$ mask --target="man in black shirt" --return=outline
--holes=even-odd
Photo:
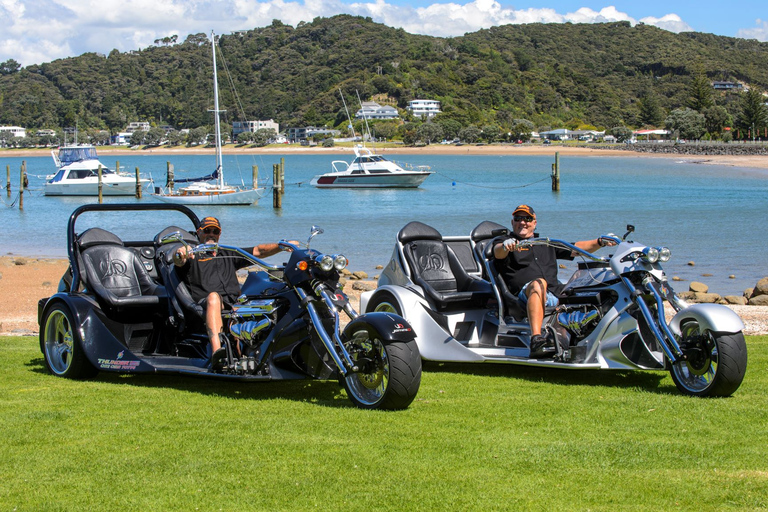
[[[193,300],[202,306],[205,312],[205,322],[213,353],[223,349],[220,340],[223,324],[221,313],[224,305],[231,306],[240,294],[240,287],[236,274],[237,270],[252,264],[243,258],[234,258],[230,255],[215,252],[195,257],[195,253],[188,252],[186,247],[181,247],[174,253],[174,263],[178,269],[179,276],[187,285]],[[196,233],[200,243],[217,244],[221,234],[220,222],[214,217],[204,217]],[[281,250],[277,243],[268,243],[249,248],[242,249],[258,257],[266,257],[276,254]]]
[[[535,210],[531,207],[524,204],[518,206],[513,213],[512,223],[513,231],[511,237],[494,245],[494,254],[496,267],[511,292],[517,295],[526,306],[528,319],[531,327],[531,338],[530,357],[539,358],[553,355],[556,351],[553,342],[540,334],[546,306],[555,306],[559,303],[556,295],[562,291],[563,285],[559,283],[557,276],[558,270],[557,259],[572,259],[576,254],[569,250],[540,245],[521,247],[517,243],[539,235],[534,233],[537,224]],[[614,244],[606,239],[597,239],[575,242],[574,245],[589,252],[593,252],[605,245]]]

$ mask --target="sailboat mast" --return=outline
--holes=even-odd
[[[214,95],[215,130],[216,156],[216,161],[219,178],[218,177],[219,186],[223,187],[224,183],[223,168],[221,142],[221,135],[219,101],[219,95],[217,75],[215,40],[215,35],[212,30],[211,36],[213,60],[213,73]]]

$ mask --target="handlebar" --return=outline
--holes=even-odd
[[[518,243],[518,246],[523,247],[528,247],[536,245],[544,245],[566,249],[579,254],[594,261],[605,262],[610,262],[609,258],[596,256],[593,254],[578,247],[571,243],[562,240],[546,238],[535,238],[524,240]],[[617,237],[610,235],[606,235],[599,237],[612,240],[618,244],[620,241]]]

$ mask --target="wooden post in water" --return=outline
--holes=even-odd
[[[23,210],[24,187],[24,183],[26,172],[26,161],[22,161],[20,172],[20,177],[19,200],[19,210]]]
[[[6,187],[7,193],[7,197],[10,198],[11,196],[11,186],[10,169],[10,165],[7,165],[6,168],[7,180]]]
[[[135,196],[138,200],[142,198],[142,188],[141,184],[140,177],[139,167],[135,167],[135,178],[136,182],[135,189]]]
[[[120,172],[120,163],[121,162],[117,161],[116,162],[115,170],[116,174],[119,174]]]
[[[258,188],[258,166],[253,164],[252,169],[252,186],[254,190]]]
[[[279,184],[280,181],[279,176],[279,164],[273,164],[273,208],[282,208],[282,199]]]
[[[168,161],[167,164],[167,178],[166,187],[168,188],[168,192],[170,195],[173,191],[174,181],[174,168],[173,164]]]
[[[102,180],[103,172],[101,164],[100,164],[98,168],[98,203],[102,205],[103,199],[103,184]]]
[[[281,195],[285,193],[285,159],[281,157],[280,168],[280,191]]]
[[[552,181],[552,191],[560,192],[560,179],[559,156],[559,152],[555,152],[555,162],[552,166],[552,173],[551,177]]]

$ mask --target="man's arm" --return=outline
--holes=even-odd
[[[277,243],[267,243],[258,245],[253,248],[252,254],[257,257],[268,257],[278,253],[282,250]]]
[[[599,248],[607,246],[616,246],[615,242],[604,238],[599,238],[590,240],[582,241],[574,243],[575,246],[588,252],[592,253],[598,250]],[[572,256],[577,256],[577,252],[572,252]]]
[[[512,238],[508,238],[502,242],[494,244],[494,257],[498,260],[504,260],[511,251],[516,249],[517,242],[518,241]]]

